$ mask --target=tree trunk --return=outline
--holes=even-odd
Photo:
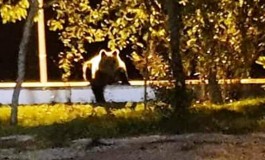
[[[145,62],[144,77],[144,106],[146,110],[147,108],[147,94],[148,96],[147,89],[147,84],[148,86],[147,82],[149,79],[149,72],[148,70],[149,60],[148,58],[151,53],[151,55],[154,54],[154,42],[151,38],[148,38],[148,48],[144,55],[145,57]],[[148,36],[150,37],[150,35]]]
[[[18,121],[17,117],[18,107],[19,93],[20,95],[21,86],[24,80],[25,72],[25,68],[26,54],[28,46],[29,40],[30,40],[31,30],[34,23],[33,21],[36,14],[38,10],[38,1],[36,0],[31,0],[30,3],[30,9],[23,29],[23,33],[19,48],[18,59],[18,71],[17,75],[16,86],[15,86],[12,98],[11,111],[11,123],[12,125],[16,125]]]
[[[186,90],[185,80],[185,76],[183,68],[181,55],[180,52],[180,30],[182,25],[181,10],[182,6],[176,1],[170,0],[166,0],[165,3],[165,8],[167,12],[168,16],[168,27],[170,34],[170,46],[171,58],[170,56],[171,61],[170,63],[172,70],[175,83],[174,99],[173,106],[177,107],[174,109],[178,110],[180,109],[180,110],[184,109],[188,107],[188,102]]]
[[[223,102],[223,101],[220,85],[218,83],[217,78],[217,74],[215,69],[211,69],[209,73],[208,79],[208,83],[209,97],[210,101],[215,104],[222,104]]]
[[[146,111],[147,107],[147,94],[148,96],[147,89],[147,84],[148,86],[147,82],[149,79],[149,73],[148,69],[149,61],[149,55],[153,55],[155,51],[154,39],[151,37],[151,33],[148,33],[147,44],[147,49],[144,55],[145,57],[145,61],[144,78],[144,107]],[[146,7],[146,11],[148,15],[151,15],[152,10],[151,12],[152,1],[148,0],[145,0],[144,2]],[[151,26],[150,21],[148,24],[148,27]]]

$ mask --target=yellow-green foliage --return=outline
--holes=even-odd
[[[26,127],[31,127],[45,125],[49,125],[57,123],[65,123],[77,118],[86,118],[90,116],[102,117],[108,114],[113,115],[118,118],[137,118],[141,119],[144,118],[144,113],[149,112],[154,112],[154,107],[150,107],[146,111],[143,104],[138,104],[134,109],[129,106],[125,106],[125,108],[117,109],[106,109],[100,106],[93,107],[92,105],[79,104],[71,105],[64,104],[60,104],[50,105],[44,104],[42,105],[30,105],[20,106],[18,109],[18,125]],[[0,109],[0,123],[7,124],[9,123],[10,117],[11,108],[8,106],[2,106]]]
[[[21,0],[16,4],[14,5],[7,3],[1,5],[1,2],[0,5],[0,13],[2,20],[2,21],[4,24],[9,22],[13,22],[14,23],[19,20],[20,22],[23,19],[25,19],[27,15],[27,9],[29,8],[29,4],[28,0]]]

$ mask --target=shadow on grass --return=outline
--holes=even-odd
[[[158,125],[159,120],[151,115],[145,115],[147,116],[151,116],[143,119],[139,118],[117,118],[110,115],[106,115],[108,116],[96,117],[78,118],[66,123],[56,124],[46,126],[30,127],[24,127],[18,126],[14,127],[5,125],[6,126],[0,126],[0,136],[4,136],[16,134],[28,134],[37,136],[37,138],[41,143],[40,148],[51,147],[58,147],[67,145],[71,140],[83,138],[93,138],[91,139],[106,138],[119,137],[140,135],[147,134],[154,134],[155,129]],[[155,133],[158,133],[157,130]]]

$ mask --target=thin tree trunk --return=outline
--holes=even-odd
[[[211,68],[208,78],[208,82],[210,83],[208,83],[209,97],[210,101],[215,104],[222,104],[223,102],[223,101],[220,85],[218,83],[217,78],[217,74],[215,69]]]
[[[146,50],[144,57],[145,55],[145,62],[144,77],[144,107],[146,111],[147,108],[147,81],[149,76],[148,71],[148,63],[149,63],[148,59],[150,48],[150,46],[147,51]]]
[[[33,21],[36,14],[38,10],[38,1],[36,0],[31,0],[30,3],[30,9],[23,29],[23,33],[19,48],[18,59],[18,71],[17,75],[16,86],[15,86],[12,98],[11,111],[11,123],[12,125],[16,125],[18,121],[17,117],[18,107],[19,93],[20,95],[21,86],[24,80],[25,72],[25,68],[26,54],[28,46],[29,40],[30,40],[31,30],[34,23]]]
[[[154,55],[155,49],[154,40],[153,40],[150,38],[148,38],[148,48],[145,54],[145,66],[144,81],[144,105],[146,110],[147,108],[147,94],[148,96],[147,89],[147,84],[148,86],[147,82],[149,79],[149,73],[148,69],[149,61],[149,55]]]
[[[149,55],[152,54],[150,55],[154,54],[154,48],[155,50],[154,46],[155,48],[154,44],[154,41],[151,36],[151,33],[148,34],[147,43],[147,50],[144,55],[145,57],[145,61],[144,78],[144,107],[146,111],[147,107],[147,82],[149,79],[149,73],[148,69],[149,61]],[[151,12],[151,8],[152,2],[150,0],[145,0],[144,2],[146,7],[146,11],[150,16]],[[149,27],[151,25],[150,22],[149,22],[147,26]]]
[[[180,52],[180,30],[182,25],[182,21],[181,14],[182,14],[181,10],[182,6],[176,1],[170,0],[166,0],[165,2],[165,6],[168,16],[168,26],[170,33],[170,39],[171,59],[171,63],[170,63],[173,73],[173,77],[175,81],[175,87],[174,96],[175,101],[173,102],[176,110],[180,110],[184,109],[188,107],[188,102],[186,90],[185,80],[185,76],[182,63],[182,58]]]

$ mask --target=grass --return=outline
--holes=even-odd
[[[3,136],[15,134],[27,134],[36,135],[43,142],[43,146],[57,146],[66,145],[70,140],[88,137],[96,138],[103,137],[115,137],[126,136],[151,133],[157,125],[161,118],[161,116],[155,108],[150,106],[146,111],[142,102],[136,105],[128,103],[126,104],[104,104],[104,107],[95,105],[95,106],[90,105],[78,104],[69,105],[65,104],[47,105],[19,106],[18,118],[19,124],[15,127],[9,125],[8,121],[11,107],[5,106],[0,107],[0,118],[0,136]]]
[[[251,99],[246,99],[221,105],[207,104],[194,104],[189,110],[183,117],[185,117],[180,120],[186,123],[182,123],[176,117],[176,120],[180,124],[176,127],[176,131],[181,133],[190,132],[218,132],[230,134],[239,134],[253,132],[261,132],[265,131],[265,98],[253,98]]]
[[[45,105],[21,106],[19,114],[19,125],[15,127],[8,125],[9,113],[8,106],[4,106],[0,107],[0,136],[16,134],[29,134],[36,135],[41,142],[43,147],[47,146],[57,146],[66,145],[70,140],[88,137],[96,138],[107,137],[119,137],[135,135],[152,134],[158,134],[162,133],[166,134],[203,132],[207,133],[214,132],[230,134],[239,134],[255,132],[261,132],[265,131],[265,98],[252,98],[229,103],[223,105],[203,104],[193,104],[186,112],[181,115],[171,116],[169,107],[165,103],[162,107],[160,103],[150,103],[149,107],[146,111],[142,103],[136,104],[105,104],[104,107],[95,105],[81,104],[65,105],[67,104]]]

